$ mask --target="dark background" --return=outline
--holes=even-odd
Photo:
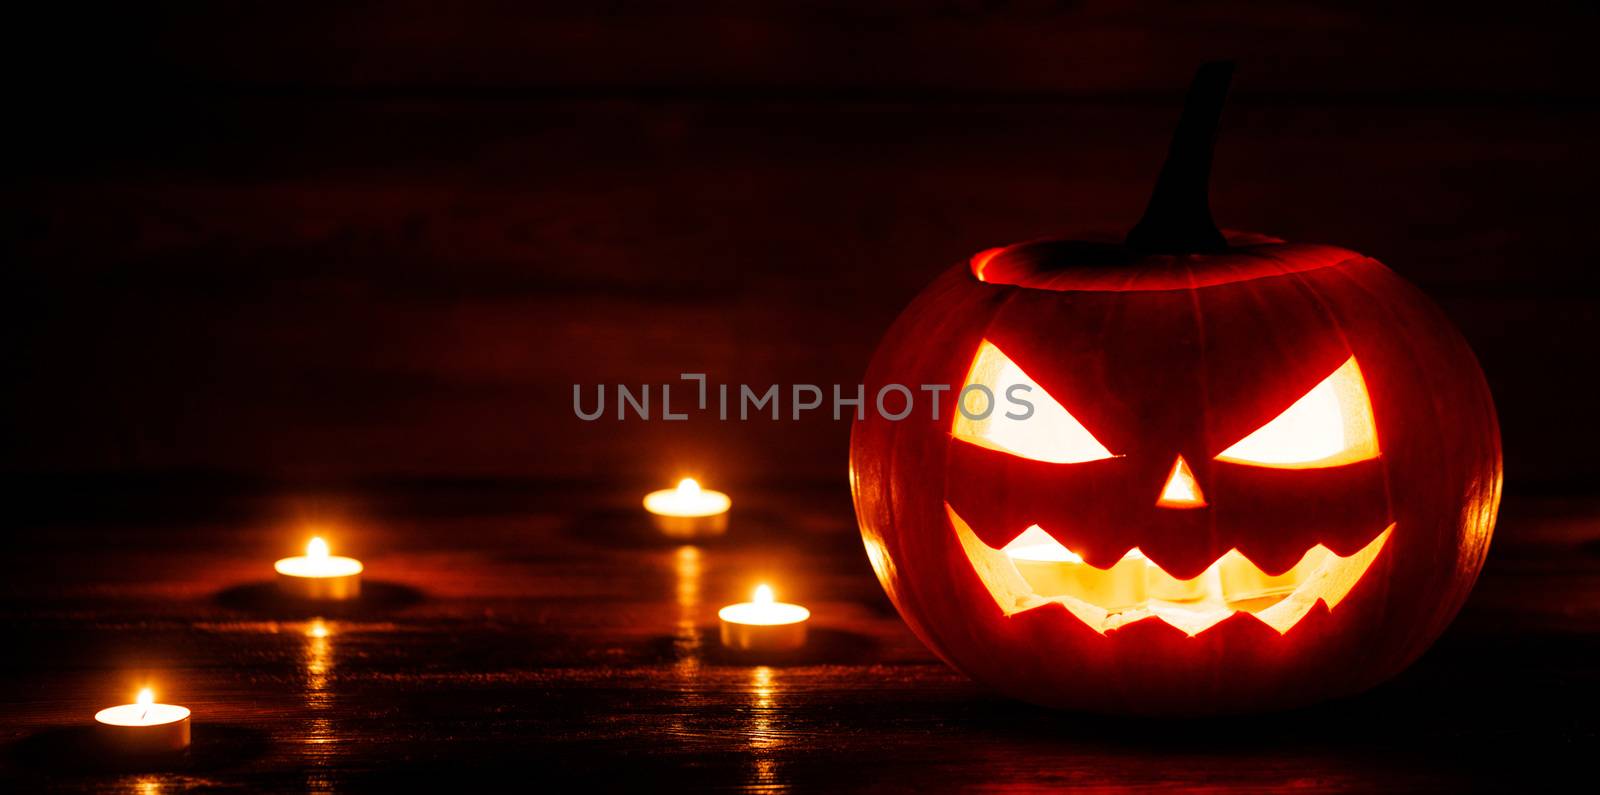
[[[1038,236],[1124,229],[1139,215],[1194,64],[1221,56],[1240,62],[1218,154],[1213,206],[1222,225],[1351,248],[1378,258],[1423,287],[1456,320],[1480,356],[1502,415],[1508,494],[1585,489],[1600,477],[1600,427],[1593,422],[1596,300],[1592,196],[1600,173],[1593,7],[1582,3],[1400,11],[1387,3],[920,3],[472,4],[147,4],[114,10],[76,5],[24,13],[9,24],[5,199],[6,474],[21,483],[130,482],[150,491],[204,482],[243,488],[435,481],[659,483],[688,470],[721,484],[844,483],[848,427],[819,411],[803,422],[579,422],[571,413],[571,384],[660,383],[692,370],[730,384],[858,383],[878,336],[938,270],[984,247]]]
[[[571,780],[589,788],[744,787],[761,792],[1089,786],[1321,791],[1541,790],[1591,777],[1600,699],[1600,428],[1596,416],[1595,184],[1600,184],[1600,103],[1593,3],[1395,9],[1390,2],[1212,3],[412,3],[159,3],[7,9],[0,39],[0,328],[0,473],[6,481],[0,632],[19,650],[0,661],[0,791],[395,790]],[[699,370],[717,382],[855,384],[892,318],[941,270],[982,248],[1038,236],[1124,230],[1141,212],[1195,64],[1224,56],[1240,63],[1217,154],[1213,208],[1223,225],[1364,251],[1421,285],[1456,321],[1481,357],[1503,424],[1507,494],[1487,567],[1460,618],[1417,665],[1369,694],[1283,716],[1129,723],[1039,710],[997,699],[932,657],[906,628],[873,578],[855,535],[845,475],[848,426],[818,411],[802,422],[579,422],[571,411],[571,385],[660,383]],[[194,748],[173,770],[102,768],[85,744],[93,714],[146,684],[195,712]],[[714,613],[765,579],[814,611],[812,637],[800,659],[757,666],[720,650]],[[736,495],[728,537],[696,546],[667,546],[645,523],[638,495],[690,471]],[[368,564],[363,600],[348,610],[283,604],[269,562],[300,549],[313,531]]]

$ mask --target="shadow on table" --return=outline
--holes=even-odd
[[[379,581],[362,581],[360,597],[346,601],[312,601],[296,599],[283,595],[273,582],[249,583],[228,588],[215,594],[217,604],[231,609],[283,618],[348,617],[399,610],[420,603],[425,597],[424,592],[409,586]]]
[[[1449,638],[1396,679],[1367,692],[1324,704],[1274,713],[1188,718],[1135,718],[1062,712],[987,696],[943,704],[938,719],[952,730],[977,733],[1019,751],[1047,755],[1056,749],[1073,748],[1117,758],[1140,758],[1153,754],[1195,760],[1232,760],[1236,766],[1316,760],[1333,768],[1335,758],[1359,771],[1458,776],[1468,781],[1522,781],[1562,775],[1587,767],[1587,752],[1576,752],[1578,738],[1595,736],[1591,717],[1600,706],[1600,693],[1570,675],[1576,661],[1600,656],[1600,639],[1584,634],[1528,634],[1516,637]]]
[[[816,543],[812,535],[798,534],[786,525],[780,515],[753,509],[739,510],[730,516],[728,529],[723,534],[692,538],[667,536],[655,527],[649,515],[641,509],[593,511],[576,516],[560,528],[562,534],[576,541],[612,548],[629,548],[673,547],[688,544],[713,548],[726,545],[738,546],[750,543],[795,542]],[[856,550],[860,548],[854,533],[839,534]]]
[[[268,747],[268,735],[259,730],[228,724],[196,723],[193,728],[193,743],[187,752],[136,757],[121,757],[108,753],[102,744],[94,726],[74,726],[43,730],[13,743],[7,750],[15,769],[44,774],[79,774],[95,772],[116,773],[180,771],[200,773],[236,767],[263,755]]]
[[[828,628],[810,628],[806,644],[802,649],[784,653],[744,653],[721,646],[719,627],[698,627],[696,631],[696,648],[703,661],[711,665],[789,667],[819,665],[861,664],[873,661],[880,643],[866,634]],[[652,657],[668,662],[682,654],[682,639],[672,636],[661,636],[651,640]]]

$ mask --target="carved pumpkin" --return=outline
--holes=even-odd
[[[876,353],[866,379],[869,396],[887,385],[952,384],[937,420],[926,407],[900,422],[870,412],[852,428],[851,479],[861,531],[876,575],[913,632],[948,663],[1003,694],[1042,705],[1126,713],[1216,713],[1287,707],[1364,690],[1403,669],[1433,641],[1457,612],[1481,568],[1493,528],[1501,485],[1500,438],[1491,399],[1475,358],[1437,307],[1379,262],[1333,246],[1297,244],[1214,228],[1206,196],[1212,138],[1232,67],[1215,63],[1201,68],[1146,216],[1122,242],[1035,241],[986,251],[946,272],[901,315]],[[950,410],[962,388],[971,414]],[[1026,398],[1030,413],[1004,401],[1007,394]]]

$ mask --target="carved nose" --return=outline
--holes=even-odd
[[[1179,454],[1156,503],[1158,507],[1177,509],[1188,509],[1204,507],[1206,503],[1198,483],[1184,459]]]

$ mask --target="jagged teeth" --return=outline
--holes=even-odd
[[[1247,612],[1284,633],[1301,619],[1319,599],[1334,608],[1371,565],[1393,528],[1392,524],[1363,549],[1342,557],[1320,544],[1306,552],[1294,566],[1279,574],[1268,574],[1236,549],[1222,555],[1196,578],[1176,579],[1134,547],[1108,569],[1090,565],[1079,555],[1059,543],[1038,525],[1030,526],[999,551],[981,542],[962,519],[947,505],[947,512],[972,565],[1007,615],[1053,603],[1061,604],[1100,632],[1153,615],[1193,635],[1237,612]]]

